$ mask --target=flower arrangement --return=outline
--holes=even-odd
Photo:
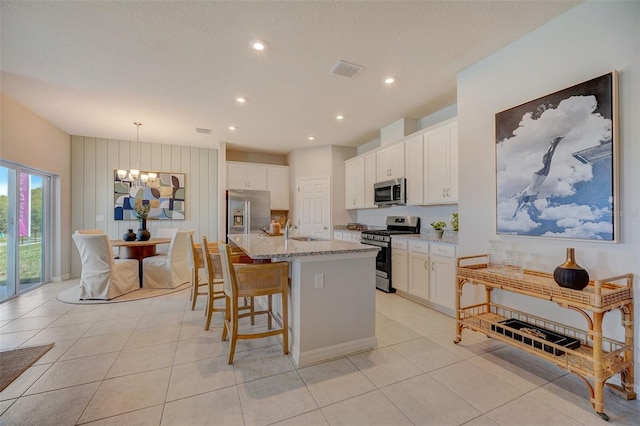
[[[150,209],[150,208],[149,204],[136,204],[134,208],[137,219],[146,219],[149,213]]]
[[[452,217],[453,217],[450,223],[454,232],[459,230],[458,213],[452,213]]]
[[[431,225],[432,226],[434,230],[443,230],[444,227],[446,227],[446,223],[442,221],[438,221],[440,222],[432,222]]]

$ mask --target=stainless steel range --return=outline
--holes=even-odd
[[[411,216],[387,216],[386,221],[387,230],[366,230],[361,233],[361,243],[380,247],[376,260],[376,287],[381,290],[390,293],[395,291],[392,285],[391,260],[391,236],[401,234],[418,234],[420,231],[420,218]]]

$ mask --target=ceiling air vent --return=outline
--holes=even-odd
[[[341,76],[349,78],[355,78],[364,68],[363,66],[357,65],[343,60],[339,60],[334,66],[330,72],[330,73]]]
[[[209,134],[213,133],[211,129],[201,128],[196,128],[196,132],[198,133]]]

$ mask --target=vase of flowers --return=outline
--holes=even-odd
[[[138,231],[136,234],[136,240],[141,241],[145,241],[149,240],[151,235],[147,228],[146,224],[146,220],[150,210],[149,204],[139,204],[135,206],[136,216],[139,222],[139,226]]]

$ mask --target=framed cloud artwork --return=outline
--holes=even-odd
[[[617,242],[618,166],[617,110],[617,75],[615,71],[498,113],[495,117],[496,137],[497,234],[502,234]]]

